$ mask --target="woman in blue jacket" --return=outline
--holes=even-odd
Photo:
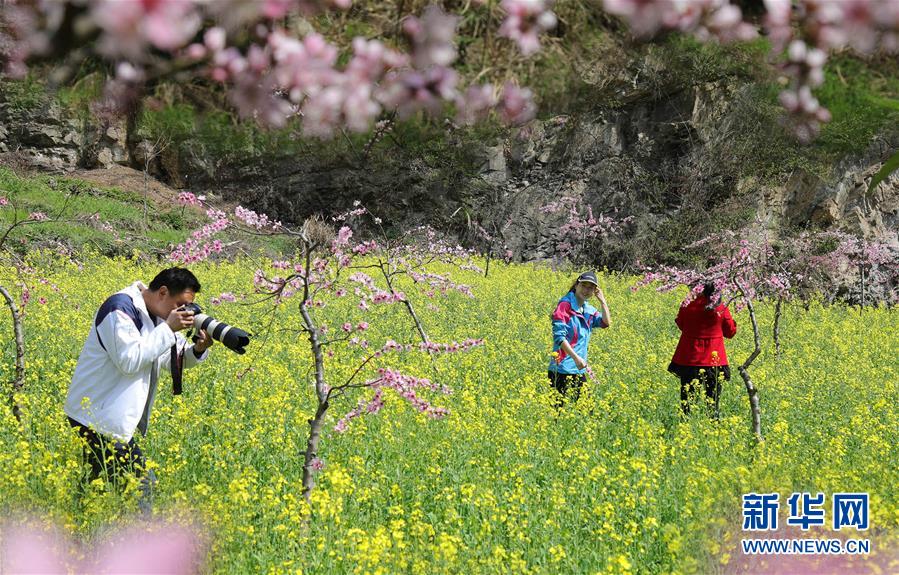
[[[594,272],[585,272],[578,277],[566,295],[561,298],[552,314],[553,356],[548,369],[548,374],[552,387],[562,396],[557,402],[557,406],[561,406],[564,402],[565,397],[569,396],[576,402],[579,397],[581,388],[586,379],[586,372],[588,364],[588,345],[592,330],[598,327],[607,328],[610,324],[609,309]],[[587,301],[595,296],[601,306],[601,312]]]

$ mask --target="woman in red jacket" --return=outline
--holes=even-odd
[[[726,380],[730,380],[730,371],[723,339],[732,338],[736,333],[737,327],[726,305],[721,305],[713,283],[705,283],[702,294],[680,310],[675,321],[682,333],[673,357],[668,367],[668,371],[678,376],[681,382],[680,394],[682,410],[685,415],[690,414],[689,399],[694,392],[697,381],[703,384],[707,398],[712,407],[713,416],[717,419],[719,414],[719,399],[721,388],[720,374]]]

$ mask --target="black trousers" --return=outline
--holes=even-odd
[[[69,423],[77,432],[83,443],[83,461],[91,467],[89,482],[101,477],[121,487],[124,474],[131,473],[140,478],[140,491],[139,508],[147,516],[152,511],[152,492],[157,480],[154,471],[146,469],[146,460],[139,446],[133,437],[128,443],[103,436],[72,418],[68,418]]]
[[[710,368],[699,369],[695,376],[684,375],[680,375],[681,386],[680,387],[680,398],[682,411],[684,415],[690,415],[690,405],[692,396],[696,395],[700,386],[704,389],[706,401],[709,409],[709,416],[715,419],[719,419],[719,402],[721,391],[721,377],[719,377],[720,368]]]
[[[571,374],[557,373],[548,369],[548,376],[552,387],[557,391],[559,395],[554,402],[555,407],[561,407],[569,398],[575,403],[578,401],[582,386],[586,381],[586,374]]]

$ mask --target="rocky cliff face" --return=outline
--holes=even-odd
[[[813,227],[823,229],[838,229],[899,247],[899,175],[894,175],[879,185],[870,195],[866,192],[872,176],[880,169],[882,162],[899,148],[899,141],[893,140],[878,139],[856,157],[848,158],[834,166],[831,179],[826,180],[806,172],[794,172],[783,186],[768,188],[758,201],[758,212],[763,222],[770,226]]]
[[[124,125],[102,126],[68,116],[56,102],[46,100],[32,107],[23,108],[3,99],[0,94],[0,151],[9,161],[13,159],[40,170],[63,172],[82,167],[109,166],[128,163],[130,159],[126,150]]]
[[[864,194],[870,177],[899,145],[898,136],[883,137],[832,167],[831,174],[815,175],[798,169],[787,175],[761,176],[739,165],[754,152],[733,125],[740,89],[709,83],[650,98],[633,87],[618,87],[623,105],[536,121],[503,138],[479,142],[454,129],[446,131],[443,153],[424,152],[384,141],[370,158],[322,153],[285,157],[274,154],[249,158],[205,158],[183,148],[162,156],[146,139],[128,148],[123,126],[102,127],[68,117],[53,102],[23,111],[0,99],[0,161],[18,161],[42,170],[65,171],[77,168],[126,164],[147,169],[170,183],[242,203],[286,221],[298,221],[315,213],[334,213],[360,198],[398,229],[427,222],[464,237],[476,221],[501,238],[517,260],[551,259],[558,252],[558,230],[565,216],[540,209],[561,196],[572,196],[595,213],[628,220],[621,234],[601,240],[599,259],[611,267],[627,267],[638,259],[657,259],[698,238],[692,236],[717,226],[751,223],[775,229],[812,227],[844,230],[899,246],[899,178],[893,176],[870,195]]]

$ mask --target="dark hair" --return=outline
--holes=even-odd
[[[716,292],[717,292],[715,284],[711,282],[705,282],[703,285],[703,289],[702,294],[708,300],[704,308],[708,311],[713,311],[717,306],[719,298],[717,297]]]
[[[202,290],[199,282],[192,272],[184,268],[175,267],[166,269],[158,273],[149,286],[150,291],[158,291],[161,287],[166,286],[172,294],[179,294],[188,289],[198,293]]]

